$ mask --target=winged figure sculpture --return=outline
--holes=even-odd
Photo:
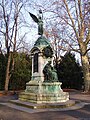
[[[42,11],[40,9],[39,13],[39,17],[38,17],[33,14],[29,12],[29,14],[32,18],[34,21],[35,22],[38,24],[38,33],[39,35],[43,35],[43,22],[41,14],[42,14]]]

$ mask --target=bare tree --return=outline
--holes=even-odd
[[[85,92],[86,92],[90,91],[90,64],[89,60],[90,42],[90,1],[86,0],[56,0],[52,1],[48,0],[48,2],[47,2],[43,0],[44,5],[43,6],[39,4],[40,5],[34,4],[37,6],[42,9],[44,13],[48,14],[47,16],[46,15],[47,19],[45,19],[48,24],[47,26],[49,26],[52,21],[52,26],[56,24],[54,24],[56,21],[59,27],[58,31],[56,33],[54,33],[55,40],[53,41],[57,41],[56,40],[55,34],[57,35],[58,32],[58,39],[61,40],[62,38],[64,45],[65,43],[68,49],[74,51],[80,54],[81,58],[81,60],[83,71],[85,86]],[[51,29],[49,29],[50,33],[53,32]],[[63,31],[60,35],[60,31],[63,30]],[[54,30],[55,32],[56,26],[54,28],[53,26]],[[62,48],[66,49],[65,48],[65,45],[64,47],[62,46]],[[60,48],[61,49],[61,46],[59,46]],[[49,14],[47,13],[51,13]],[[62,35],[63,34],[65,35]]]
[[[0,2],[1,14],[2,20],[1,18],[0,23],[2,23],[0,32],[5,40],[5,45],[8,57],[7,64],[6,73],[5,88],[6,93],[8,90],[9,81],[11,76],[11,74],[14,69],[14,55],[16,51],[16,45],[18,38],[18,30],[20,26],[20,16],[19,18],[21,10],[24,5],[24,3],[19,0],[10,0],[12,1],[7,0],[3,0]],[[12,62],[11,60],[12,57]],[[11,69],[10,67],[11,65]]]
[[[58,29],[58,24],[57,23],[55,24],[50,26],[49,24],[50,30],[47,29],[49,28],[46,28],[44,33],[46,36],[50,41],[53,48],[54,54],[54,64],[56,67],[57,68],[58,67],[58,63],[60,62],[61,57],[64,52],[68,50],[69,49],[65,47],[64,40],[63,40],[61,36],[60,38],[60,34],[63,34],[63,31]]]
[[[90,7],[86,5],[90,4],[89,1],[76,0],[72,1],[72,3],[69,2],[71,1],[63,0],[63,2],[64,8],[68,18],[65,17],[67,16],[63,17],[63,19],[72,29],[75,36],[74,37],[76,38],[73,38],[75,42],[76,41],[78,44],[79,48],[78,50],[74,48],[71,45],[72,50],[76,51],[76,52],[80,53],[82,65],[84,78],[85,86],[85,92],[86,92],[90,91],[90,72],[89,68],[90,64],[89,63],[89,59],[88,52],[90,49],[88,46],[88,45],[90,42],[90,19],[88,17],[90,16],[88,16],[90,11]],[[68,6],[72,5],[71,6],[71,7]]]

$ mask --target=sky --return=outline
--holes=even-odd
[[[50,0],[45,1],[47,0],[41,0],[43,1],[39,0],[30,0],[30,2],[35,1],[39,6],[35,7],[31,7],[30,4],[27,4],[25,9],[22,9],[23,14],[24,12],[24,17],[27,22],[28,22],[29,26],[28,28],[25,27],[20,30],[18,34],[21,35],[25,33],[25,32],[29,32],[28,33],[24,39],[25,42],[29,49],[30,50],[33,46],[38,37],[39,37],[38,32],[38,28],[37,24],[33,21],[28,12],[30,12],[36,15],[37,17],[40,6],[42,9],[43,11],[43,8],[41,6],[47,2],[48,1],[49,1]],[[52,13],[48,12],[45,13],[44,11],[43,14],[44,19],[47,19],[45,18],[51,14]],[[46,6],[46,7],[48,10],[49,11],[50,8],[48,7],[50,7],[49,2],[48,3]],[[76,58],[79,59],[80,59],[79,55],[77,54],[76,53]],[[45,26],[47,23],[46,24],[45,20],[43,20],[44,22],[44,28]],[[53,9],[52,6],[51,8]],[[4,46],[4,41],[3,44]]]

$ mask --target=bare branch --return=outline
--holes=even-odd
[[[76,5],[77,0],[75,0],[75,4],[76,14],[78,23],[78,27],[80,31],[80,21],[78,13],[77,3]]]
[[[0,31],[5,37],[5,32],[4,32],[0,30]]]
[[[85,43],[87,45],[90,42],[90,27],[89,28]],[[90,26],[90,25],[89,25]]]
[[[77,39],[77,41],[79,37],[77,32],[76,29],[74,22],[69,10],[68,5],[66,1],[67,0],[63,0],[66,7],[67,12],[69,16],[72,23],[73,29],[76,35]]]

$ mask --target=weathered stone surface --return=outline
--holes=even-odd
[[[10,100],[9,102],[16,105],[21,106],[28,108],[35,109],[46,109],[47,108],[51,109],[54,108],[52,109],[56,108],[60,108],[58,109],[65,108],[66,108],[74,106],[76,103],[77,105],[77,102],[72,100],[67,101],[67,102],[53,103],[45,104],[47,103],[36,104],[38,103],[26,102],[27,101],[23,102],[25,101],[15,100]],[[78,103],[79,103],[79,102],[78,101]]]
[[[19,98],[19,100],[31,102],[36,103],[54,103],[65,102],[69,100],[69,94],[67,92],[63,92],[61,88],[61,84],[60,82],[50,83],[45,83],[39,84],[41,83],[35,83],[35,85],[32,81],[31,84],[30,82],[26,88],[25,92],[20,93]]]
[[[58,79],[56,71],[53,66],[53,62],[54,58],[53,55],[53,51],[51,45],[47,39],[43,36],[40,36],[35,43],[33,48],[31,49],[32,63],[32,76],[31,81],[29,81],[26,85],[26,89],[25,91],[20,93],[19,98],[19,100],[26,101],[33,103],[56,103],[65,102],[69,100],[69,94],[65,92],[64,93],[62,89],[61,88],[61,84],[63,84],[59,82]],[[50,63],[49,71],[47,73],[47,69],[44,73],[44,70],[45,66],[49,63]],[[49,75],[48,76],[44,74],[45,73]],[[52,53],[51,55],[47,53]],[[36,58],[35,56],[36,54]]]

